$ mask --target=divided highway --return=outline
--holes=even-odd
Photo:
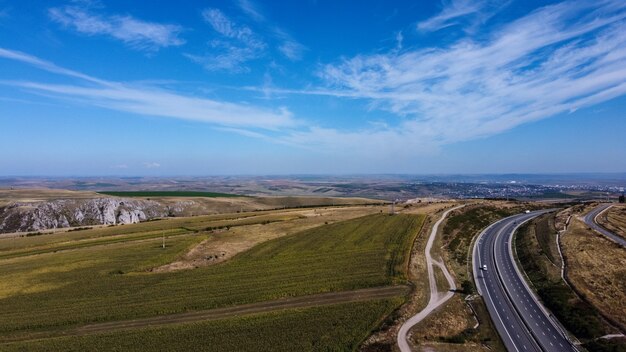
[[[598,206],[585,215],[583,219],[586,224],[594,230],[598,232],[624,247],[626,247],[626,239],[623,238],[609,231],[597,223],[596,220],[597,216],[612,206],[612,204],[603,204]]]
[[[473,249],[473,272],[478,291],[483,297],[492,320],[508,351],[539,351],[553,352],[578,351],[565,336],[563,332],[547,311],[538,301],[525,281],[523,276],[514,259],[511,240],[515,231],[521,224],[549,211],[544,210],[515,215],[496,222],[483,231],[479,236]]]

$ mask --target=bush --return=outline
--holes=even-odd
[[[474,287],[471,281],[467,280],[463,280],[461,287],[462,286],[463,293],[468,294],[473,294],[474,292]]]

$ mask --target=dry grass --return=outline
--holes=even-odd
[[[441,343],[427,342],[420,346],[423,352],[470,352],[493,351],[488,349],[481,345],[469,343],[461,345],[452,344],[448,343]]]
[[[211,237],[203,241],[174,262],[155,268],[154,272],[165,272],[196,268],[216,264],[229,259],[237,254],[249,249],[262,242],[333,222],[351,219],[365,215],[379,213],[382,209],[378,207],[366,207],[326,208],[294,211],[287,213],[293,218],[288,221],[234,227],[228,230],[218,230],[213,232]]]
[[[29,203],[52,200],[63,199],[79,199],[98,198],[102,196],[94,192],[82,191],[59,190],[55,189],[0,189],[0,206],[2,206],[12,202],[20,202]]]
[[[413,203],[408,205],[397,205],[396,207],[399,212],[411,214],[422,214],[431,215],[436,213],[444,209],[457,205],[457,203],[453,202],[443,202],[439,203]]]
[[[527,246],[528,251],[533,255],[533,260],[544,277],[552,282],[561,281],[561,262],[556,242],[555,218],[553,214],[546,214],[534,220],[529,226],[528,231],[519,231],[516,236],[516,243],[520,242]]]
[[[465,303],[460,295],[456,295],[448,301],[442,309],[436,311],[417,326],[411,330],[410,337],[413,343],[427,350],[428,346],[437,346],[436,351],[445,351],[466,350],[487,351],[488,349],[473,342],[455,343],[451,342],[455,337],[460,336],[468,329],[473,328],[476,323],[469,308]]]
[[[626,250],[602,236],[587,228],[585,224],[578,218],[573,217],[568,230],[562,238],[563,249],[568,269],[568,278],[578,292],[604,315],[620,325],[622,329],[626,329]]]
[[[182,216],[190,216],[206,214],[232,213],[285,208],[308,207],[316,206],[359,205],[378,203],[384,203],[381,201],[363,198],[340,198],[318,197],[242,197],[210,198],[196,197],[192,198],[186,197],[152,197],[149,199],[157,201],[162,204],[172,207],[182,204],[184,208]]]
[[[442,270],[439,266],[435,265],[434,264],[433,270],[437,287],[439,293],[442,295],[447,291],[449,290],[449,286],[445,276]]]
[[[621,236],[622,238],[626,238],[626,205],[614,205],[606,211],[601,214],[597,219],[600,224],[607,229],[617,235]]]

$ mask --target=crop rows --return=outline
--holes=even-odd
[[[6,260],[0,265],[0,275],[23,285],[23,289],[16,294],[14,285],[0,286],[0,333],[73,326],[91,322],[119,320],[228,306],[300,295],[387,285],[404,281],[406,256],[412,239],[420,228],[423,218],[416,216],[379,214],[323,226],[263,243],[222,264],[192,270],[158,274],[141,271],[151,266],[167,263],[198,241],[200,236],[178,236],[170,240],[166,249],[161,249],[159,240],[126,243]]]
[[[3,351],[127,351],[314,351],[353,351],[375,326],[388,314],[401,303],[401,299],[395,299],[374,301],[274,312],[207,322],[192,323],[152,328],[74,337],[66,337],[14,343],[0,346]]]

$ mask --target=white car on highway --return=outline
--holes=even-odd
[[[486,264],[482,266],[482,270],[485,271],[487,271],[487,265]]]

